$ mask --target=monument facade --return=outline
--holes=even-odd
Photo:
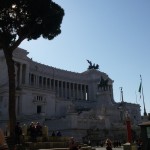
[[[96,129],[104,132],[100,136],[106,136],[106,132],[123,129],[121,128],[124,123],[126,112],[130,115],[131,123],[137,126],[141,120],[140,107],[138,104],[123,102],[115,102],[113,94],[113,81],[106,73],[99,71],[99,65],[94,65],[88,60],[87,60],[90,65],[87,70],[81,73],[78,73],[64,70],[45,65],[34,61],[28,57],[28,53],[25,49],[17,48],[13,54],[13,58],[15,62],[16,88],[16,112],[17,120],[21,122],[21,124],[27,124],[32,121],[39,122],[44,125],[48,126],[49,132],[57,130],[61,131],[65,135],[79,137],[77,138],[81,139],[87,135],[87,131]],[[8,82],[7,67],[4,56],[3,51],[0,51],[0,71],[1,69],[0,78],[0,126],[5,130],[8,123],[8,86]]]

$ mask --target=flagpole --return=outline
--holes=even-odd
[[[143,100],[144,110],[144,116],[147,116],[145,105],[144,96],[143,87],[142,82],[142,78],[140,74],[141,83],[141,87]]]

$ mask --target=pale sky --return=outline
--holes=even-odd
[[[143,83],[143,88],[147,113],[150,113],[150,68],[149,70],[150,59],[150,0],[53,0],[64,9],[65,13],[61,27],[62,33],[50,41],[42,38],[34,41],[25,41],[19,46],[24,49],[25,49],[29,52],[28,56],[34,60],[43,64],[66,70],[80,73],[86,71],[88,67],[87,59],[100,66],[99,70],[106,73],[114,81],[113,85],[114,93],[114,99],[116,102],[120,102],[120,87],[123,87],[124,101],[132,103],[137,103],[141,105],[142,115],[143,113],[143,101],[139,97],[138,89],[140,84],[140,74],[142,75]]]

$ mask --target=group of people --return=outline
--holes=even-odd
[[[42,127],[38,121],[36,124],[32,122],[29,127],[28,130],[29,135],[30,135],[33,142],[35,142],[37,137],[40,136],[42,136]],[[18,121],[15,127],[15,144],[21,144],[22,129],[19,122]],[[106,139],[105,143],[106,149],[107,150],[112,150],[112,147],[116,147],[121,146],[121,143],[118,141],[114,141],[113,143],[110,139]],[[81,148],[77,141],[72,137],[71,137],[69,141],[69,150],[79,150]],[[7,145],[3,131],[0,128],[0,149],[3,149],[8,150],[8,145]],[[142,150],[142,146],[143,144],[142,139],[141,141],[140,139],[136,141],[137,147],[138,150]],[[51,136],[62,136],[61,132],[59,131],[56,132],[56,135],[54,131],[53,131]],[[90,145],[90,141],[88,144]]]
[[[118,140],[114,140],[112,143],[114,148],[119,147],[121,147],[121,142]]]
[[[55,131],[53,131],[51,135],[52,136],[62,136],[61,132],[60,131],[56,131],[56,134]]]
[[[31,141],[34,142],[36,142],[37,138],[38,137],[42,136],[42,126],[38,121],[37,123],[31,122],[31,123],[27,129],[27,136],[28,134],[31,138]],[[15,142],[16,144],[20,144],[21,143],[22,129],[19,122],[18,121],[15,127]],[[55,131],[53,131],[51,136],[62,136],[61,132],[60,131],[56,131],[56,134]]]
[[[31,123],[28,129],[27,130],[28,134],[31,138],[32,141],[35,142],[37,137],[42,135],[42,127],[39,122],[35,123],[31,122]],[[15,127],[15,143],[17,144],[21,144],[22,129],[19,122],[18,121]]]
[[[110,139],[106,139],[106,141],[101,140],[99,143],[97,141],[97,146],[105,147],[104,146],[106,147],[106,150],[112,150],[112,147],[118,147],[118,142],[117,144],[115,140],[113,143]],[[91,142],[89,139],[88,144],[90,146],[91,146]]]
[[[35,142],[37,138],[37,137],[42,136],[42,126],[39,122],[35,123],[31,122],[31,123],[28,129],[28,134],[30,135],[32,143],[33,142]]]
[[[69,150],[80,150],[81,147],[80,146],[76,140],[73,138],[75,137],[71,137],[69,143]],[[105,143],[106,147],[106,150],[112,150],[112,146],[113,148],[112,143],[110,139],[107,139]],[[88,144],[89,144],[89,143],[88,142]]]

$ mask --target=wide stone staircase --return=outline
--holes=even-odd
[[[59,137],[55,136],[39,137],[38,136],[36,142],[31,142],[31,140],[29,136],[25,136],[24,138],[23,136],[23,140],[21,145],[17,145],[16,148],[16,150],[69,150],[69,141],[70,137],[62,137],[64,136]],[[80,150],[92,150],[92,147],[86,145],[81,143],[78,143],[79,147],[80,145]]]

